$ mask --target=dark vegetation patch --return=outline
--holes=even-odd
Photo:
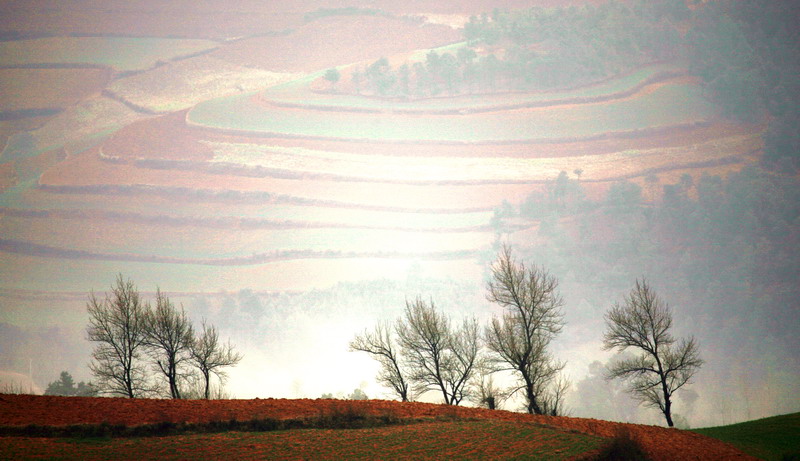
[[[604,446],[596,456],[587,458],[592,461],[646,461],[650,460],[641,443],[631,436],[629,431],[622,429],[617,434],[608,444]]]
[[[246,432],[262,432],[301,429],[359,429],[418,423],[424,420],[419,418],[402,418],[387,410],[378,415],[370,414],[364,406],[355,405],[348,401],[336,402],[328,408],[321,408],[316,416],[310,417],[285,419],[271,418],[257,418],[240,421],[235,419],[201,422],[181,422],[163,421],[156,423],[129,426],[122,424],[101,423],[97,424],[79,424],[64,426],[52,426],[31,424],[26,426],[0,426],[0,437],[81,438],[159,437],[187,434],[219,433],[231,431]]]

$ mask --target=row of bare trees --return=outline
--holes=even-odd
[[[503,316],[494,318],[481,334],[478,323],[474,318],[465,320],[457,327],[453,326],[451,319],[436,309],[433,301],[426,302],[419,298],[412,302],[407,301],[404,315],[393,325],[383,323],[357,336],[350,344],[351,350],[367,352],[377,359],[381,365],[378,381],[395,392],[402,401],[411,400],[413,395],[432,390],[441,392],[444,403],[457,405],[467,398],[492,408],[509,395],[521,392],[525,399],[527,412],[538,414],[559,414],[568,383],[559,376],[564,364],[549,353],[548,346],[564,325],[562,310],[563,301],[558,292],[558,281],[541,268],[529,268],[522,262],[516,261],[509,247],[505,247],[492,268],[492,279],[489,284],[487,298],[504,308]],[[489,375],[507,370],[516,378],[517,386],[507,390],[497,388]]]
[[[445,404],[457,405],[466,399],[493,409],[503,400],[517,393],[521,393],[527,413],[556,415],[563,414],[563,400],[570,383],[560,374],[566,365],[551,354],[549,346],[565,325],[562,309],[563,303],[556,278],[540,267],[530,267],[514,258],[510,247],[504,246],[492,268],[491,278],[487,286],[487,299],[503,308],[503,315],[493,317],[481,334],[476,319],[467,319],[455,328],[450,318],[435,309],[433,301],[426,302],[419,298],[406,304],[405,314],[394,323],[380,322],[373,330],[360,333],[350,344],[351,350],[366,352],[380,362],[378,382],[390,389],[403,401],[412,400],[414,396],[429,391],[441,392]],[[675,391],[686,385],[702,364],[695,338],[678,342],[670,333],[672,318],[670,309],[644,281],[638,281],[622,305],[616,304],[605,316],[607,327],[604,338],[604,348],[623,351],[630,348],[640,353],[632,359],[621,360],[611,366],[607,379],[620,378],[626,380],[629,392],[642,403],[660,410],[671,428],[671,398]],[[505,372],[514,378],[515,385],[508,389],[497,387],[491,377],[496,372]]]
[[[216,328],[203,322],[201,330],[196,333],[182,306],[179,310],[159,289],[156,294],[155,307],[142,299],[135,285],[120,274],[110,292],[101,300],[91,292],[87,308],[90,318],[87,333],[88,339],[95,343],[90,368],[97,380],[96,384],[102,393],[133,398],[154,395],[166,391],[171,398],[179,399],[183,397],[187,388],[200,382],[203,398],[211,398],[211,378],[216,375],[221,387],[226,377],[224,368],[235,365],[242,359],[242,355],[234,350],[232,344],[220,342]],[[157,374],[155,379],[150,375],[151,370]]]

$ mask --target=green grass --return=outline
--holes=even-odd
[[[695,432],[724,441],[735,446],[744,452],[765,460],[800,460],[800,412],[786,415],[777,416],[725,426],[695,429]]]
[[[714,116],[713,106],[702,97],[702,91],[698,85],[681,83],[665,85],[641,96],[597,104],[586,104],[527,110],[492,112],[458,116],[414,115],[391,113],[360,113],[282,110],[260,105],[253,99],[253,94],[240,95],[212,100],[195,106],[188,114],[189,123],[228,130],[276,135],[392,141],[463,142],[504,142],[526,140],[546,140],[590,137],[610,132],[629,131],[704,121]]]
[[[681,70],[673,65],[659,64],[643,67],[626,75],[611,79],[595,85],[585,86],[569,90],[488,95],[459,95],[455,97],[429,98],[409,101],[363,97],[353,94],[314,93],[309,90],[309,84],[320,75],[316,74],[307,77],[270,88],[263,93],[265,98],[276,103],[304,106],[323,107],[335,110],[381,110],[428,111],[487,110],[491,108],[506,106],[545,105],[559,102],[583,99],[606,98],[633,90],[637,87],[660,75],[677,73]]]
[[[206,40],[116,37],[49,37],[36,39],[0,42],[0,66],[20,66],[49,64],[64,65],[91,65],[111,67],[120,71],[140,70],[150,68],[160,60],[167,61],[182,56],[189,55],[217,47],[217,43]]]
[[[70,459],[194,459],[200,457],[207,459],[265,459],[466,459],[494,458],[513,459],[566,459],[599,448],[606,440],[599,437],[562,431],[527,423],[484,420],[478,421],[435,422],[362,429],[309,429],[256,433],[232,432],[160,437],[112,439],[52,439],[9,437],[0,446],[0,458],[9,459],[27,458]]]

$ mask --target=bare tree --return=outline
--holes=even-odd
[[[403,402],[412,400],[410,385],[401,368],[399,354],[392,333],[392,328],[386,323],[379,323],[372,332],[365,331],[350,342],[350,351],[361,351],[372,355],[380,364],[380,370],[377,379],[380,384],[392,389]]]
[[[429,305],[418,297],[413,303],[407,301],[404,318],[396,325],[405,364],[409,367],[411,379],[415,384],[415,392],[421,393],[434,389],[440,390],[446,404],[457,405],[469,394],[469,385],[476,368],[478,360],[479,343],[477,321],[465,321],[461,328],[455,332],[451,328],[449,318],[437,311],[432,300]]]
[[[636,398],[647,406],[659,409],[664,415],[669,427],[674,427],[671,411],[673,393],[687,383],[703,363],[699,356],[698,346],[693,336],[676,344],[676,340],[669,332],[672,325],[672,315],[669,306],[661,301],[644,279],[640,282],[637,278],[635,286],[627,296],[623,305],[615,304],[605,316],[607,330],[604,335],[604,346],[606,350],[617,348],[621,351],[631,348],[638,350],[640,354],[634,357],[621,360],[611,365],[606,379],[620,378],[627,379],[628,390]]]
[[[88,340],[96,343],[92,354],[91,371],[97,379],[97,385],[101,392],[133,398],[138,397],[150,391],[145,366],[141,359],[141,354],[146,344],[146,313],[149,308],[142,302],[135,286],[130,280],[124,281],[120,273],[111,294],[107,294],[101,302],[91,292],[87,309],[90,318],[87,330]]]
[[[230,342],[226,344],[220,343],[218,333],[215,327],[207,325],[204,320],[202,327],[202,334],[192,342],[190,351],[193,363],[197,366],[204,379],[204,395],[205,399],[210,399],[210,380],[212,372],[220,380],[220,387],[224,382],[228,375],[222,370],[225,367],[233,366],[239,363],[243,357],[240,353],[236,352]]]
[[[490,358],[496,371],[510,371],[519,379],[520,385],[514,392],[521,390],[524,394],[527,412],[532,414],[557,413],[565,390],[569,386],[557,383],[557,379],[565,364],[554,359],[548,352],[549,343],[562,330],[564,323],[561,308],[564,302],[558,292],[558,281],[541,267],[528,268],[524,263],[515,261],[509,246],[504,245],[498,258],[492,267],[492,278],[488,285],[487,299],[506,309],[501,318],[494,317],[485,332],[486,344],[490,352]]]
[[[171,399],[181,399],[180,383],[187,378],[188,374],[185,369],[185,364],[191,359],[191,350],[194,334],[192,326],[182,307],[179,311],[167,297],[157,288],[155,309],[146,311],[146,344],[150,355],[155,365],[156,372],[162,374],[167,383]]]

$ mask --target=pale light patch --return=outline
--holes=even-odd
[[[434,24],[445,25],[455,29],[462,29],[469,20],[469,16],[465,15],[451,14],[433,14],[426,13],[421,15],[427,23]]]
[[[382,181],[488,181],[499,182],[544,181],[557,176],[560,171],[574,171],[577,167],[583,170],[582,178],[597,180],[633,177],[658,169],[672,169],[685,163],[707,162],[742,155],[759,143],[756,135],[739,135],[688,146],[623,151],[605,154],[550,158],[472,157],[422,157],[354,154],[290,147],[235,143],[207,143],[216,152],[213,161],[281,170],[299,173]]]

